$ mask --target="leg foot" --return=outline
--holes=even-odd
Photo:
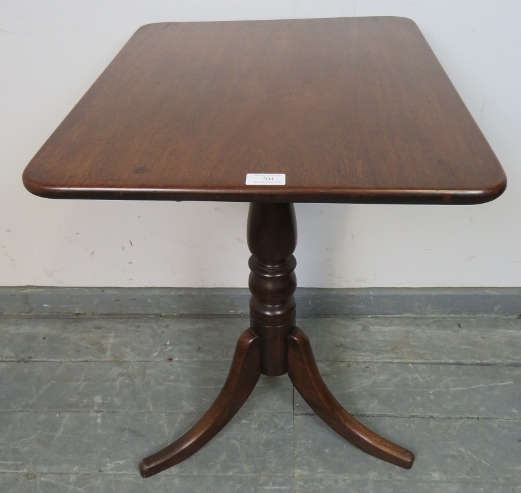
[[[381,437],[360,423],[342,407],[328,389],[318,371],[308,338],[301,329],[297,328],[289,335],[288,366],[288,373],[295,387],[304,399],[321,419],[345,439],[365,452],[388,462],[407,469],[411,468],[414,460],[414,455],[409,451]]]
[[[173,443],[162,450],[142,460],[139,465],[141,475],[145,478],[156,474],[183,461],[195,453],[217,434],[232,418],[248,398],[255,386],[260,376],[260,339],[249,328],[240,337],[236,347],[230,371],[226,381],[220,393],[213,404],[198,422],[186,433]]]

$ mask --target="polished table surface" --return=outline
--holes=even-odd
[[[239,338],[227,380],[212,406],[190,430],[165,448],[139,462],[142,477],[152,476],[192,456],[225,426],[249,396],[261,374],[277,376],[287,373],[296,389],[316,413],[340,435],[363,451],[403,468],[411,468],[415,454],[371,431],[345,410],[327,388],[316,365],[307,335],[296,325],[294,257],[297,235],[293,202],[429,203],[462,204],[485,202],[499,196],[507,186],[504,171],[414,22],[396,18],[333,19],[153,24],[140,28],[27,166],[23,177],[26,187],[35,194],[57,198],[172,200],[217,200],[250,201],[247,238],[250,251],[250,325]],[[282,184],[250,185],[248,174],[285,175]]]
[[[47,197],[117,199],[395,203],[480,203],[496,198],[506,187],[505,175],[494,154],[416,25],[408,19],[390,17],[295,20],[148,24],[139,29],[32,160],[24,174],[24,184],[33,193]],[[245,185],[247,173],[285,173],[285,186]]]

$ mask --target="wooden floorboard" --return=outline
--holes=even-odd
[[[383,435],[412,450],[418,459],[409,472],[363,454],[329,430],[312,412],[293,389],[287,377],[262,378],[246,405],[219,435],[191,459],[153,478],[142,480],[137,469],[137,460],[161,447],[190,427],[212,402],[225,380],[236,339],[247,323],[245,318],[107,317],[0,317],[0,491],[5,492],[143,492],[192,491],[289,492],[293,493],[353,491],[367,493],[480,492],[521,493],[521,319],[510,317],[343,317],[302,319],[301,326],[309,335],[324,379],[340,402],[359,419]]]

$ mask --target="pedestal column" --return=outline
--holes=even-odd
[[[250,327],[260,338],[261,351],[260,355],[261,365],[261,373],[272,376],[287,374],[288,335],[294,330],[296,321],[296,306],[293,294],[296,288],[296,277],[294,272],[296,261],[293,255],[297,239],[296,221],[293,203],[251,203],[249,210],[247,236],[249,248],[252,254],[249,260],[250,273],[249,280],[249,287],[252,294],[250,302]]]

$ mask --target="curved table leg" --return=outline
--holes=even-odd
[[[321,377],[314,358],[309,340],[301,329],[297,328],[289,335],[288,362],[288,373],[295,387],[304,399],[321,419],[345,439],[365,452],[378,458],[407,469],[411,468],[414,460],[414,455],[409,451],[381,437],[360,423],[341,406],[329,390]]]
[[[156,474],[183,461],[195,453],[217,434],[231,419],[241,407],[250,395],[260,377],[260,338],[248,328],[239,338],[235,351],[230,371],[226,381],[221,391],[212,405],[199,421],[186,433],[177,440],[162,450],[142,460],[139,465],[141,475],[145,478]]]

